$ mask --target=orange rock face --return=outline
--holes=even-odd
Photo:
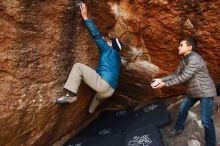
[[[85,126],[98,115],[98,111],[95,115],[89,115],[87,111],[94,93],[90,88],[85,85],[81,86],[78,94],[79,99],[76,104],[61,106],[54,105],[53,98],[63,94],[64,92],[62,88],[74,63],[79,62],[87,64],[95,69],[98,59],[98,51],[80,17],[79,9],[75,4],[75,0],[55,0],[51,1],[47,0],[34,1],[23,0],[21,1],[15,0],[13,1],[1,1],[0,4],[0,77],[0,126],[1,130],[0,135],[0,145],[51,145],[62,137],[70,133],[75,134]],[[120,37],[126,45],[122,52],[123,66],[121,74],[120,83],[114,96],[110,99],[104,105],[100,107],[99,112],[105,108],[114,109],[135,105],[152,100],[160,98],[165,98],[184,93],[184,86],[177,86],[160,90],[152,90],[149,84],[152,78],[168,74],[174,71],[179,62],[177,48],[180,40],[189,35],[193,35],[197,37],[198,41],[198,51],[207,62],[210,73],[216,83],[220,81],[220,64],[219,60],[220,40],[220,10],[220,1],[215,1],[177,0],[173,1],[169,0],[134,0],[130,1],[124,0],[111,0],[107,1],[101,0],[97,1],[93,0],[86,1],[89,8],[90,15],[100,29],[103,35],[110,35]]]

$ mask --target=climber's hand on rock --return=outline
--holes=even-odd
[[[81,15],[84,20],[88,19],[87,8],[85,4],[83,2],[80,6]]]

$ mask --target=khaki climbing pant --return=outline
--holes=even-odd
[[[81,83],[82,78],[84,82],[93,89],[97,92],[94,97],[89,109],[89,113],[93,113],[98,106],[101,102],[100,100],[105,99],[109,97],[114,93],[114,89],[104,80],[101,77],[95,70],[86,65],[80,63],[76,63],[73,67],[66,82],[64,86],[64,88],[75,93],[77,93],[79,87]]]

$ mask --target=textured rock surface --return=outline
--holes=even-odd
[[[30,1],[26,0],[5,0],[0,2],[0,74],[0,126],[1,130],[0,135],[0,145],[51,145],[62,137],[70,133],[75,133],[86,125],[94,118],[98,115],[98,111],[95,115],[88,115],[87,110],[94,92],[85,85],[82,85],[79,92],[79,100],[77,104],[59,107],[52,103],[53,98],[63,93],[62,87],[73,64],[77,62],[81,62],[89,65],[95,68],[98,58],[98,52],[85,27],[80,17],[79,9],[75,5],[75,0],[34,0]],[[178,63],[177,47],[180,40],[184,37],[190,34],[197,36],[199,45],[199,52],[207,62],[211,74],[216,82],[220,82],[220,64],[218,60],[220,41],[219,31],[220,21],[220,2],[216,1],[178,0],[174,1],[168,0],[131,0],[133,1],[121,0],[117,1],[111,0],[107,1],[103,0],[88,0],[87,3],[92,17],[104,35],[112,34],[110,35],[120,36],[127,46],[122,52],[124,65],[122,70],[120,84],[114,97],[104,104],[99,111],[105,108],[110,109],[122,108],[128,106],[136,105],[151,100],[161,98],[165,98],[183,93],[183,86],[178,86],[161,90],[152,90],[149,86],[149,82],[152,78],[170,73],[175,70]]]

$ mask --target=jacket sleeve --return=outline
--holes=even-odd
[[[176,76],[180,73],[180,65],[179,65],[174,73],[172,74],[161,78],[162,81],[164,82],[173,78]]]
[[[198,57],[194,56],[190,57],[187,63],[184,67],[182,71],[177,74],[175,74],[169,79],[164,81],[166,85],[166,86],[170,86],[175,85],[181,83],[183,83],[189,80],[200,68],[200,59]]]
[[[95,40],[96,44],[98,47],[100,51],[101,52],[105,50],[106,48],[107,50],[109,46],[108,45],[101,35],[98,29],[95,24],[91,19],[88,19],[84,21],[89,31],[92,36],[93,39]]]

